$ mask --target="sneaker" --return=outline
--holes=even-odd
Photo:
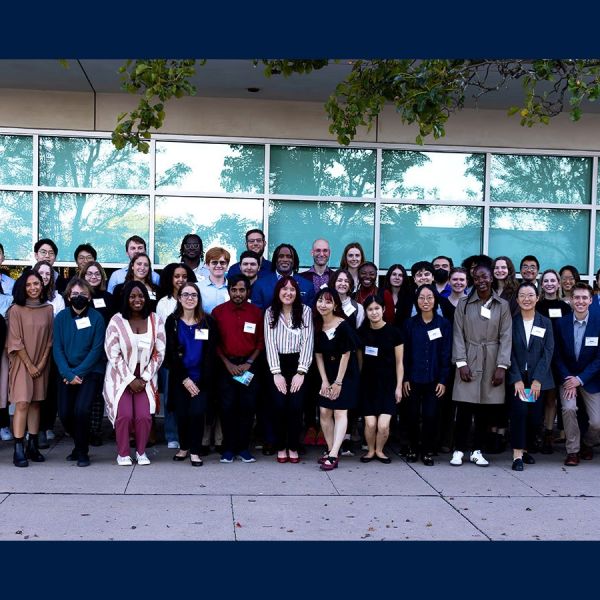
[[[168,449],[180,449],[180,445],[179,442],[174,440],[175,441],[169,441],[167,445]]]
[[[472,452],[471,451],[470,460],[470,461],[479,466],[480,466],[484,467],[489,465],[489,463],[483,456],[480,450],[476,450]]]
[[[46,430],[46,436],[47,440],[53,440],[55,439],[55,435],[54,431],[49,429],[50,430]]]
[[[221,457],[219,462],[222,463],[233,463],[234,459],[234,455],[231,451],[226,451]]]
[[[463,458],[464,454],[463,452],[456,450],[458,451],[454,451],[452,457],[450,461],[450,464],[454,466],[461,466],[463,463]]]
[[[256,459],[249,451],[245,450],[239,453],[238,456],[241,461],[245,463],[252,463],[256,462]]]
[[[119,466],[132,466],[132,460],[130,456],[122,456],[118,455],[116,461]]]
[[[341,449],[341,455],[344,456],[354,456],[355,454],[352,447],[352,443],[350,439],[346,439],[342,442]]]
[[[138,465],[142,466],[151,464],[150,460],[147,456],[145,452],[141,455],[136,451],[136,460]]]
[[[4,427],[0,429],[0,437],[2,441],[9,441],[13,440],[13,436],[11,432],[9,427]]]

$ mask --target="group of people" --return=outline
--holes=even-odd
[[[393,426],[403,443],[404,459],[431,467],[441,452],[451,453],[450,465],[459,466],[467,459],[479,467],[490,464],[484,454],[502,452],[510,440],[514,471],[535,463],[535,452],[553,453],[556,441],[565,440],[567,467],[593,458],[593,448],[600,440],[600,302],[572,265],[542,272],[536,256],[525,256],[520,263],[520,282],[510,257],[469,256],[457,268],[450,257],[440,256],[412,264],[410,278],[403,264],[392,264],[380,283],[378,266],[368,261],[359,242],[346,245],[338,269],[330,267],[331,251],[327,239],[316,239],[311,247],[313,266],[301,273],[297,250],[288,242],[275,247],[270,261],[263,256],[267,242],[261,229],[246,232],[246,249],[232,266],[228,250],[215,246],[205,253],[200,236],[188,233],[180,244],[180,260],[154,273],[144,239],[132,235],[124,245],[130,264],[107,277],[92,245],[82,243],[75,251],[76,274],[67,281],[53,267],[59,249],[51,239],[40,239],[34,246],[35,263],[15,281],[2,272],[0,281],[0,347],[4,349],[0,366],[0,436],[14,440],[13,464],[19,467],[46,460],[40,450],[48,447],[57,413],[74,446],[67,459],[82,467],[90,465],[89,446],[100,444],[104,414],[114,427],[118,465],[132,465],[131,445],[138,465],[151,464],[146,452],[153,428],[153,417],[165,403],[165,440],[176,452],[172,459],[200,467],[212,444],[219,449],[221,463],[255,462],[250,440],[259,441],[264,455],[275,455],[279,463],[298,463],[306,445],[324,445],[318,463],[324,472],[337,468],[341,456],[354,454],[353,439],[362,439],[361,463],[393,461],[385,448]],[[11,434],[7,400],[15,406]],[[5,258],[0,244],[0,266]]]

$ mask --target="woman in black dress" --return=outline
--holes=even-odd
[[[317,293],[314,307],[315,343],[315,359],[321,379],[321,384],[318,401],[320,408],[320,422],[327,445],[327,451],[319,461],[322,469],[326,471],[337,468],[340,449],[346,433],[348,420],[348,409],[353,408],[356,402],[356,392],[358,380],[358,364],[356,356],[358,341],[351,325],[346,322],[339,295],[334,289],[324,288]]]
[[[396,405],[401,401],[403,376],[403,339],[398,329],[383,320],[384,302],[382,298],[370,295],[363,304],[367,318],[359,330],[361,341],[359,360],[361,364],[361,409],[365,419],[365,436],[369,451],[359,459],[365,463],[375,459],[385,464],[391,463],[391,459],[383,453],[389,434],[389,427],[392,415],[396,413]]]

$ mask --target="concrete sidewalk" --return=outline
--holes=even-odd
[[[320,471],[316,462],[318,448],[311,448],[300,464],[278,464],[274,457],[264,457],[257,451],[257,463],[220,464],[216,453],[206,457],[203,468],[192,468],[188,461],[181,463],[172,462],[173,451],[160,444],[148,449],[151,466],[120,467],[115,464],[116,448],[113,441],[91,450],[92,466],[82,469],[64,459],[72,448],[70,438],[60,438],[45,454],[47,462],[20,469],[12,466],[12,442],[0,442],[0,540],[439,540],[600,540],[600,456],[577,467],[564,468],[562,451],[549,456],[535,455],[538,463],[517,474],[511,470],[511,454],[488,456],[491,464],[485,469],[466,462],[461,468],[448,465],[449,455],[439,456],[434,467],[406,463],[395,454],[392,464],[360,463],[358,456],[341,459],[339,468],[327,473]]]

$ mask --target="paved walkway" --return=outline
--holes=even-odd
[[[358,457],[343,458],[338,469],[325,474],[316,466],[317,448],[311,448],[300,464],[277,464],[274,457],[259,456],[256,464],[220,464],[215,453],[206,458],[203,468],[192,468],[188,462],[176,463],[171,459],[174,452],[159,444],[148,450],[151,466],[117,467],[114,442],[106,442],[103,447],[91,449],[92,466],[84,469],[64,460],[72,447],[69,438],[58,440],[45,454],[48,462],[21,469],[12,466],[12,443],[0,442],[0,540],[34,539],[45,540],[490,540],[600,540],[600,456],[573,469],[562,466],[562,452],[549,456],[535,455],[539,463],[518,474],[512,471],[510,453],[489,457],[493,463],[486,469],[470,464],[451,468],[447,456],[441,456],[434,467],[406,463],[396,455],[391,466],[378,463],[360,464]]]

